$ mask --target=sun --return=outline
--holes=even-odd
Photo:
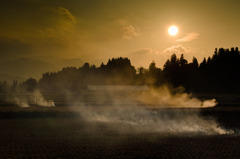
[[[173,25],[169,27],[168,30],[169,35],[174,36],[176,36],[178,33],[178,27],[174,25]]]

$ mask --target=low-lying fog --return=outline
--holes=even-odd
[[[213,134],[226,134],[233,133],[233,131],[222,128],[215,119],[209,119],[200,115],[198,109],[203,109],[209,107],[214,107],[217,103],[216,99],[211,99],[202,101],[199,99],[191,97],[191,95],[180,91],[174,93],[166,86],[156,89],[149,89],[145,87],[131,87],[127,86],[121,87],[117,87],[111,86],[107,87],[99,87],[89,86],[90,93],[88,98],[78,97],[82,100],[77,100],[75,95],[74,99],[68,92],[68,99],[72,101],[69,107],[70,110],[78,113],[85,121],[111,124],[115,124],[114,129],[118,129],[119,132],[124,132],[124,129],[129,128],[135,132],[151,132],[174,133],[190,133]],[[45,100],[39,90],[31,96],[39,101],[35,102],[40,106],[49,107],[55,107],[54,101],[50,100]],[[21,99],[18,97],[14,98],[15,103],[22,107],[29,107],[32,103],[26,99]],[[139,89],[145,89],[140,94]],[[132,93],[136,91],[137,89],[139,93]],[[119,124],[119,127],[115,126]],[[120,126],[124,125],[128,127]]]

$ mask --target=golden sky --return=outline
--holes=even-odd
[[[240,42],[240,14],[239,12],[240,0],[36,0],[7,0],[1,2],[0,9],[0,55],[1,59],[10,59],[22,57],[36,58],[42,56],[53,56],[67,58],[79,58],[83,61],[99,66],[102,61],[106,63],[109,58],[122,56],[130,58],[134,67],[142,66],[147,67],[154,60],[159,67],[162,67],[167,58],[173,53],[179,54],[183,53],[190,63],[193,56],[197,57],[201,62],[204,57],[212,56],[215,48],[223,47],[227,48],[239,46]],[[173,37],[168,34],[167,30],[170,25],[175,25],[179,27],[179,34]]]

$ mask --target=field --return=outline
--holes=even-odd
[[[150,130],[144,131],[138,131],[137,126],[121,123],[94,121],[85,120],[81,115],[69,109],[63,108],[11,108],[1,107],[0,112],[0,159],[37,159],[43,158],[54,159],[67,158],[71,159],[78,158],[124,158],[128,159],[139,158],[225,158],[240,158],[240,137],[238,132],[240,117],[240,109],[236,108],[216,108],[197,110],[191,110],[190,111],[199,112],[202,117],[207,119],[214,118],[223,129],[234,130],[234,133],[224,134],[219,134],[215,133],[211,134],[201,133],[161,131]],[[165,113],[174,110],[163,110]],[[183,110],[180,112],[189,111],[189,110]]]

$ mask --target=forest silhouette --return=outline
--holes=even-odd
[[[14,80],[12,84],[8,84],[5,80],[0,83],[0,94],[10,95],[30,93],[37,89],[40,90],[43,95],[56,94],[66,94],[66,92],[71,92],[71,94],[80,94],[87,89],[88,85],[145,85],[156,88],[167,84],[174,88],[183,87],[186,92],[203,93],[222,93],[235,94],[240,93],[240,53],[237,47],[236,48],[226,49],[222,48],[218,49],[216,48],[212,57],[204,58],[200,65],[198,61],[194,56],[191,62],[189,62],[185,59],[183,54],[179,57],[174,54],[166,61],[162,69],[157,67],[154,60],[147,69],[142,67],[135,69],[135,67],[131,65],[131,61],[127,58],[122,57],[109,59],[106,64],[102,63],[99,67],[97,67],[88,63],[83,64],[83,66],[78,68],[74,67],[66,67],[57,72],[48,72],[43,74],[41,79],[38,82],[36,79],[30,78],[21,83]],[[4,96],[1,96],[1,101],[6,100]]]

